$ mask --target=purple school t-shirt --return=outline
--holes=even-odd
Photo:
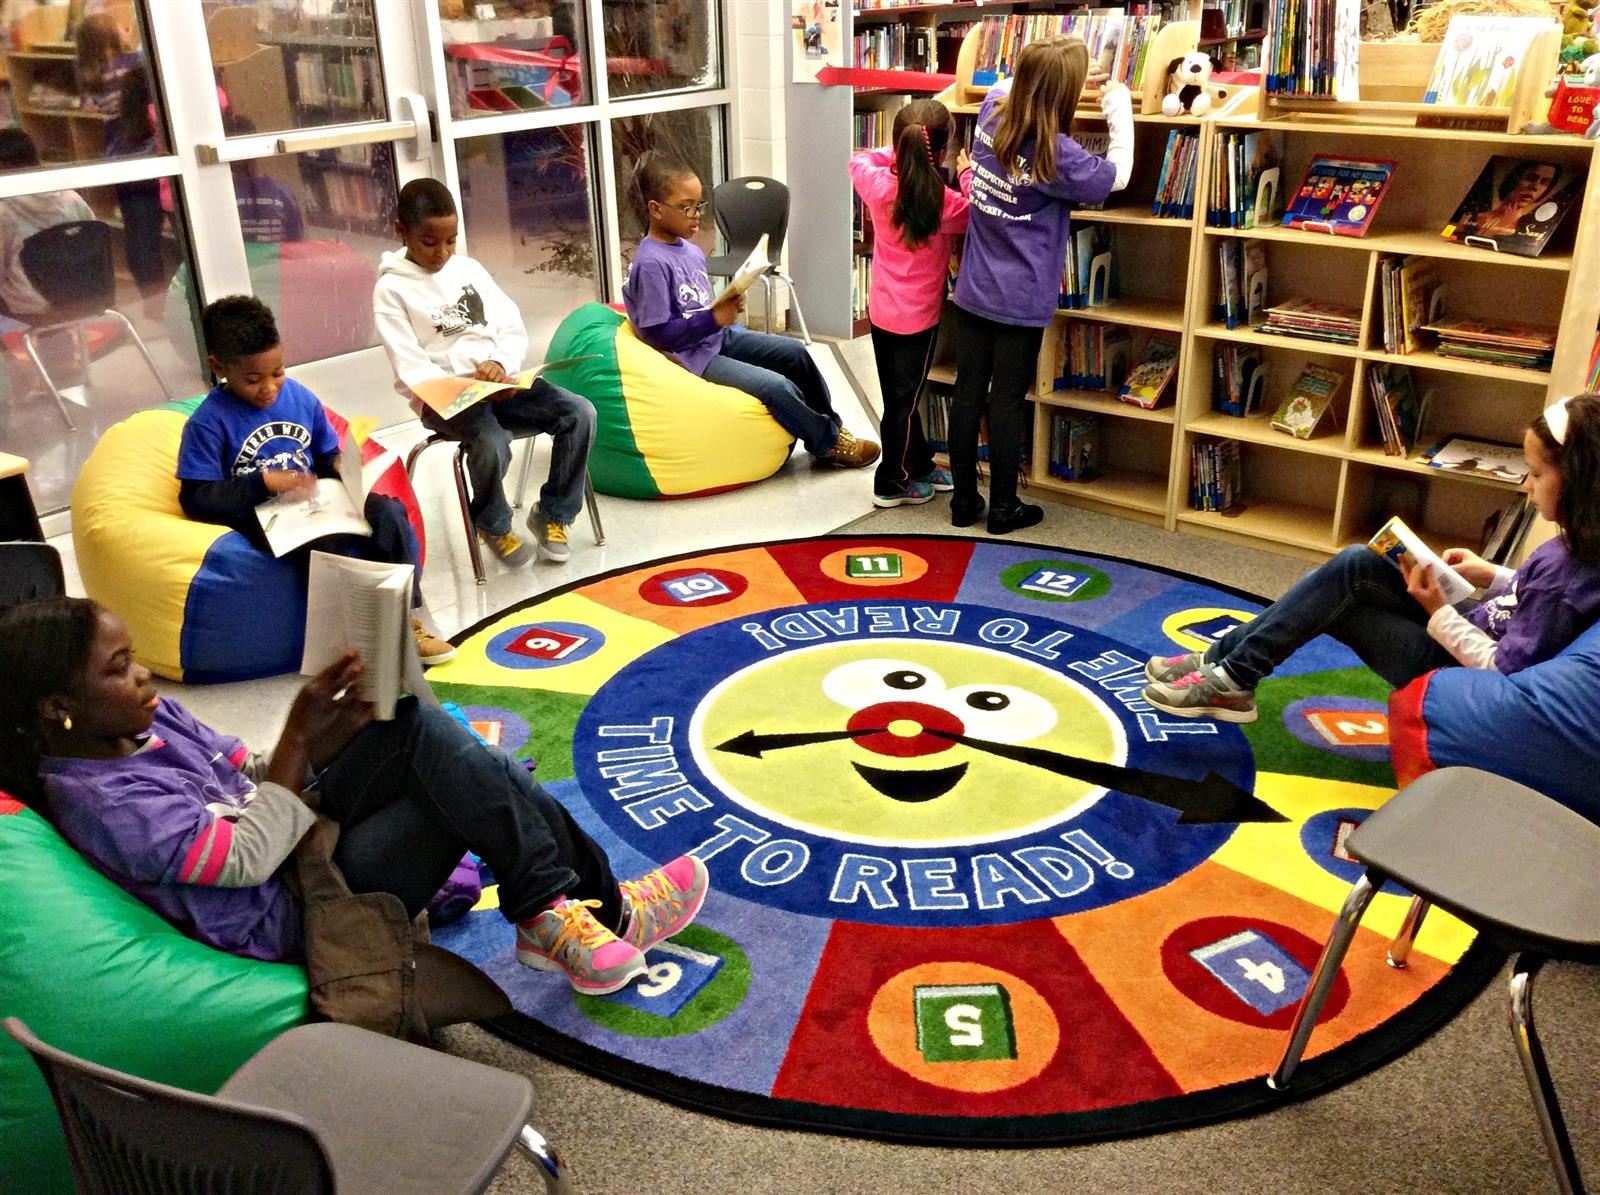
[[[994,153],[992,139],[999,120],[995,107],[1006,89],[1002,86],[991,90],[980,109],[972,151],[973,167],[968,231],[953,300],[962,309],[998,322],[1023,326],[1047,326],[1057,309],[1069,233],[1070,204],[1099,204],[1109,196],[1116,169],[1108,159],[1095,155],[1064,134],[1057,136],[1054,180],[1047,184],[1033,180],[1033,142],[1023,142],[1017,175],[1007,177]]]
[[[255,786],[239,769],[247,754],[244,743],[203,726],[176,701],[164,697],[158,705],[149,740],[136,755],[104,760],[46,757],[40,764],[48,815],[59,830],[94,866],[181,929],[213,947],[247,957],[277,961],[302,952],[301,914],[296,900],[277,877],[251,887],[216,887],[215,881],[236,817],[254,796]]]
[[[1466,613],[1470,622],[1498,641],[1494,667],[1507,675],[1540,663],[1556,655],[1600,617],[1600,564],[1575,561],[1561,539],[1554,538],[1535,549],[1516,572],[1511,588],[1503,595],[1482,602]]]
[[[628,316],[642,339],[670,355],[693,374],[702,375],[707,365],[721,350],[725,330],[708,316],[714,296],[703,251],[687,238],[670,245],[647,235],[639,244],[622,292]],[[692,338],[684,343],[684,330],[672,326],[681,322],[690,323],[704,335],[689,333]]]

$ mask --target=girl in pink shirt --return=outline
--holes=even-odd
[[[959,192],[947,187],[939,169],[951,133],[951,116],[939,102],[925,99],[908,102],[894,117],[892,146],[856,152],[848,162],[853,184],[876,230],[869,310],[872,341],[883,400],[883,451],[874,479],[876,507],[923,503],[953,487],[948,470],[936,468],[917,409],[937,333],[954,239],[967,229],[971,165],[964,151],[958,157]]]

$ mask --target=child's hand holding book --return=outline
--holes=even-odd
[[[743,292],[730,294],[712,307],[712,313],[719,327],[727,327],[735,323],[744,305],[745,297]]]
[[[262,470],[262,477],[268,492],[276,496],[287,496],[294,500],[308,500],[316,494],[317,478],[312,474],[299,470],[270,468]]]
[[[1495,582],[1498,572],[1496,566],[1482,559],[1477,553],[1465,548],[1449,548],[1442,555],[1442,559],[1460,576],[1479,590],[1487,589]]]

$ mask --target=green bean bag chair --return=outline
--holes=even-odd
[[[547,350],[546,361],[591,355],[595,358],[549,375],[552,382],[587,398],[597,409],[597,428],[589,459],[589,473],[596,491],[621,497],[646,499],[693,496],[738,488],[772,476],[788,459],[794,439],[775,422],[759,400],[737,389],[705,381],[639,340],[623,314],[593,301],[576,309],[560,324]]]
[[[308,1018],[307,985],[302,967],[260,962],[222,953],[183,935],[144,904],[93,869],[42,817],[0,793],[0,871],[8,898],[0,926],[0,1016],[19,1016],[44,1042],[134,1075],[209,1094],[249,1057],[282,1032]],[[20,1046],[0,1033],[0,1191],[45,1195],[71,1195],[73,1186],[65,1144],[48,1088],[34,1063]]]

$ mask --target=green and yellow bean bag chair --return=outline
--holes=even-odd
[[[546,353],[547,361],[590,355],[595,358],[550,375],[550,381],[587,398],[597,410],[597,426],[588,469],[595,489],[613,496],[644,499],[693,496],[738,488],[772,476],[788,458],[794,442],[753,395],[699,378],[639,339],[624,315],[600,303],[587,303],[570,314],[558,328]]]

